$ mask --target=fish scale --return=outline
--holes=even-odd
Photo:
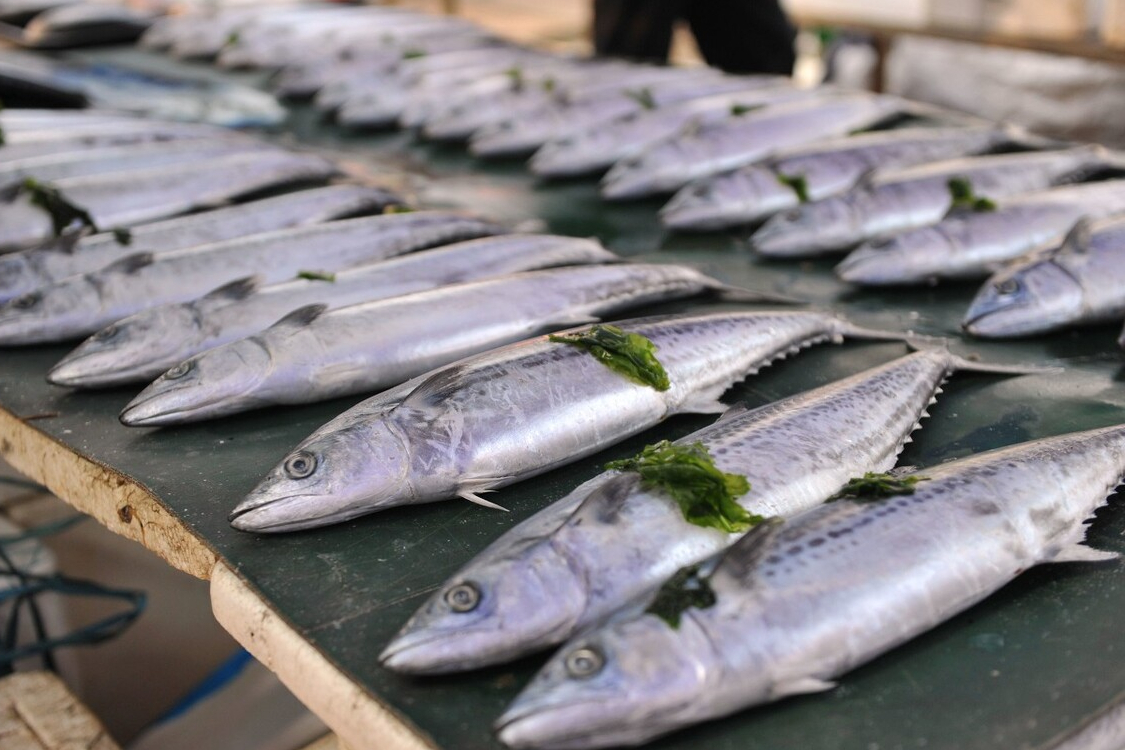
[[[510,747],[587,748],[639,743],[681,727],[786,696],[830,689],[834,678],[955,615],[994,592],[1029,567],[1049,562],[1100,561],[1117,558],[1082,545],[1086,520],[1120,482],[1125,465],[1125,426],[1120,425],[1017,445],[928,469],[913,494],[869,502],[846,500],[824,505],[783,523],[764,523],[704,568],[702,574],[716,599],[711,606],[688,606],[675,629],[656,616],[638,611],[578,637],[551,659],[497,723],[501,740]],[[571,676],[576,653],[596,664],[579,678]]]

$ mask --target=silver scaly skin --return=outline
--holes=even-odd
[[[985,278],[1004,264],[1042,245],[1058,244],[1083,216],[1095,220],[1125,213],[1125,178],[1041,191],[1000,202],[996,211],[956,211],[936,224],[860,245],[836,267],[836,276],[850,283],[875,286],[935,283],[943,279]]]
[[[281,230],[158,254],[143,253],[130,255],[95,272],[69,277],[0,305],[0,345],[17,345],[58,341],[89,335],[120,319],[151,306],[192,300],[226,283],[251,275],[259,276],[263,284],[290,280],[313,263],[315,271],[331,272],[453,241],[501,233],[506,230],[496,224],[448,212],[428,211],[349,219]],[[317,247],[316,257],[310,257],[309,247]]]
[[[612,266],[587,266],[535,271],[449,286],[324,312],[324,305],[301,308],[261,333],[208,351],[182,362],[144,390],[123,410],[120,421],[131,426],[167,425],[217,417],[274,404],[306,403],[349,394],[378,391],[464,357],[548,331],[598,319],[634,307],[711,292],[722,294],[727,289],[719,282],[685,266],[624,264]],[[743,299],[754,295],[731,289]]]
[[[258,333],[287,314],[305,305],[323,304],[336,308],[476,279],[557,266],[613,262],[621,260],[593,240],[557,236],[512,234],[465,241],[343,271],[329,281],[298,279],[259,288],[252,278],[233,282],[191,302],[171,304],[144,310],[94,334],[51,369],[46,378],[56,385],[89,388],[150,381],[178,363],[200,352]]]
[[[836,501],[787,521],[763,524],[720,556],[707,580],[716,600],[713,606],[687,608],[677,630],[652,613],[634,614],[576,638],[550,660],[496,723],[501,741],[514,748],[573,749],[638,744],[676,729],[787,696],[831,689],[833,679],[928,630],[982,600],[1031,567],[1045,563],[1110,560],[1117,556],[1084,547],[1085,521],[1107,498],[1125,471],[1125,425],[1028,442],[927,469],[913,494],[874,502]]]
[[[346,217],[377,213],[389,205],[401,202],[397,196],[383,189],[354,185],[335,185],[288,193],[273,197],[129,228],[129,240],[124,244],[111,232],[72,238],[32,249],[0,255],[0,303],[73,275],[91,272],[136,253],[159,253],[291,227],[312,225]]]
[[[642,488],[635,473],[607,472],[505,534],[459,571],[421,607],[380,656],[385,666],[399,672],[430,674],[471,669],[511,660],[562,641],[596,624],[660,584],[680,568],[697,563],[729,546],[741,536],[687,523],[678,505],[663,492]],[[889,469],[950,374],[960,368],[1010,372],[1008,368],[974,366],[940,349],[917,353],[828,385],[749,411],[734,411],[717,422],[677,441],[681,446],[702,442],[721,471],[745,476],[752,489],[738,501],[751,514],[788,517],[821,503],[853,476]],[[468,590],[473,607],[459,600]]]
[[[1001,338],[1034,335],[1073,325],[1125,319],[1125,220],[1119,219],[1096,223],[1084,219],[1078,223],[1059,247],[1030,255],[1015,262],[991,277],[977,294],[966,313],[962,328],[972,335],[987,338]]]
[[[1013,134],[995,127],[919,127],[893,129],[826,139],[779,153],[764,164],[746,166],[733,171],[711,176],[685,186],[660,210],[661,221],[667,227],[680,230],[714,230],[756,222],[781,211],[799,207],[802,201],[795,189],[781,179],[801,179],[805,185],[807,201],[818,201],[850,189],[872,171],[903,168],[919,164],[985,152],[1012,142]]]
[[[803,257],[845,250],[863,241],[939,222],[952,209],[953,201],[949,181],[955,178],[967,180],[975,194],[994,201],[1048,188],[1062,183],[1078,181],[1096,172],[1113,168],[1120,160],[1101,146],[1083,146],[1063,151],[1018,153],[949,160],[881,174],[847,193],[812,203],[772,217],[751,238],[755,251],[769,257]]]
[[[118,124],[106,122],[104,128],[90,129],[85,132],[56,131],[49,138],[43,130],[44,134],[36,140],[6,143],[0,151],[0,164],[32,158],[85,151],[96,151],[104,148],[134,144],[179,141],[212,141],[226,139],[242,143],[256,142],[247,136],[218,127],[191,123],[166,122],[150,120],[148,128],[139,128],[128,123]]]
[[[601,195],[607,199],[628,199],[678,190],[690,181],[755,162],[769,156],[777,150],[869,127],[901,113],[905,105],[894,98],[860,94],[834,94],[809,101],[798,101],[768,106],[716,122],[687,126],[679,132],[653,144],[637,155],[618,162],[601,180]]]
[[[245,531],[280,532],[331,524],[394,506],[461,498],[478,501],[480,494],[541,473],[592,454],[671,417],[683,413],[720,413],[727,409],[718,399],[729,387],[781,357],[822,341],[837,341],[859,329],[828,315],[811,312],[725,312],[635,319],[614,324],[652,340],[672,386],[664,393],[634,382],[609,369],[579,348],[542,337],[498,349],[429,373],[391,411],[379,397],[359,404],[322,427],[293,450],[233,511],[232,525]]]

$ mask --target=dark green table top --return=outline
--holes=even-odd
[[[380,669],[374,657],[406,618],[440,583],[499,534],[597,472],[605,461],[633,454],[648,441],[678,437],[709,422],[708,418],[680,417],[592,458],[489,496],[513,511],[508,515],[458,501],[390,511],[335,527],[277,537],[260,537],[231,530],[226,512],[300,439],[360,398],[344,399],[298,408],[278,408],[177,429],[126,429],[115,418],[134,390],[78,393],[47,385],[42,375],[68,348],[38,347],[0,353],[0,407],[16,416],[55,414],[17,427],[41,432],[139,482],[270,605],[289,625],[370,694],[400,714],[443,749],[498,748],[489,726],[543,660],[535,657],[507,667],[442,679],[407,679]],[[982,604],[849,675],[830,693],[794,699],[684,731],[652,744],[653,748],[860,748],[1041,748],[1125,692],[1125,648],[1118,637],[1125,596],[1125,566],[1066,564],[1032,570]],[[417,144],[404,134],[354,135],[320,124],[307,108],[296,107],[291,124],[297,140],[338,153],[370,173],[407,186],[423,204],[463,206],[512,222],[539,217],[550,231],[600,237],[609,247],[638,260],[692,263],[732,284],[790,294],[843,313],[863,325],[958,337],[958,320],[975,290],[971,284],[871,293],[853,292],[832,278],[831,262],[767,263],[755,259],[733,235],[667,236],[655,220],[656,201],[616,206],[600,203],[591,179],[539,185],[516,163],[482,165],[457,148]],[[1125,421],[1124,358],[1115,347],[1116,326],[1102,326],[1014,343],[956,342],[953,349],[995,361],[1061,364],[1059,374],[1018,378],[956,375],[902,457],[902,463],[921,466],[1024,440]],[[775,365],[733,389],[725,400],[757,405],[860,371],[906,353],[899,344],[853,342],[818,347]],[[1103,549],[1125,551],[1125,506],[1116,496],[1090,527],[1090,542]],[[663,306],[660,310],[695,309],[707,302]],[[118,52],[118,58],[149,59],[132,52]]]

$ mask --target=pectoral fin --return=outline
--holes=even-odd
[[[1082,544],[1076,543],[1061,549],[1049,562],[1059,563],[1066,562],[1103,562],[1117,560],[1121,556],[1117,553],[1098,550]]]
[[[508,512],[507,508],[482,498],[480,494],[494,491],[500,485],[510,482],[514,477],[477,477],[466,479],[460,483],[456,495],[461,498],[484,507]]]
[[[823,692],[835,688],[837,683],[812,677],[805,677],[778,684],[773,688],[773,698],[779,698],[788,696]]]

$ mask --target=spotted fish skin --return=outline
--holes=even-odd
[[[561,641],[595,624],[667,579],[679,568],[696,563],[728,547],[741,536],[687,523],[677,504],[662,492],[644,489],[634,473],[608,472],[505,534],[461,570],[424,605],[383,653],[384,664],[398,671],[417,673],[453,672],[510,660]],[[702,442],[721,471],[746,476],[752,489],[738,501],[750,514],[788,517],[821,503],[853,476],[889,469],[939,392],[946,377],[965,363],[942,349],[916,353],[834,383],[746,412],[733,414],[678,441],[681,445]],[[470,581],[487,605],[469,612],[451,609],[449,592]]]
[[[1029,442],[928,469],[913,494],[872,502],[841,501],[823,505],[789,521],[760,526],[719,557],[707,579],[716,599],[713,606],[683,610],[677,630],[653,614],[633,615],[576,638],[545,666],[497,723],[501,740],[513,748],[588,748],[639,743],[681,727],[787,696],[830,689],[834,678],[946,620],[1002,587],[1023,571],[1042,563],[1109,560],[1117,557],[1082,545],[1086,520],[1118,484],[1125,469],[1125,426],[1117,426]]]

